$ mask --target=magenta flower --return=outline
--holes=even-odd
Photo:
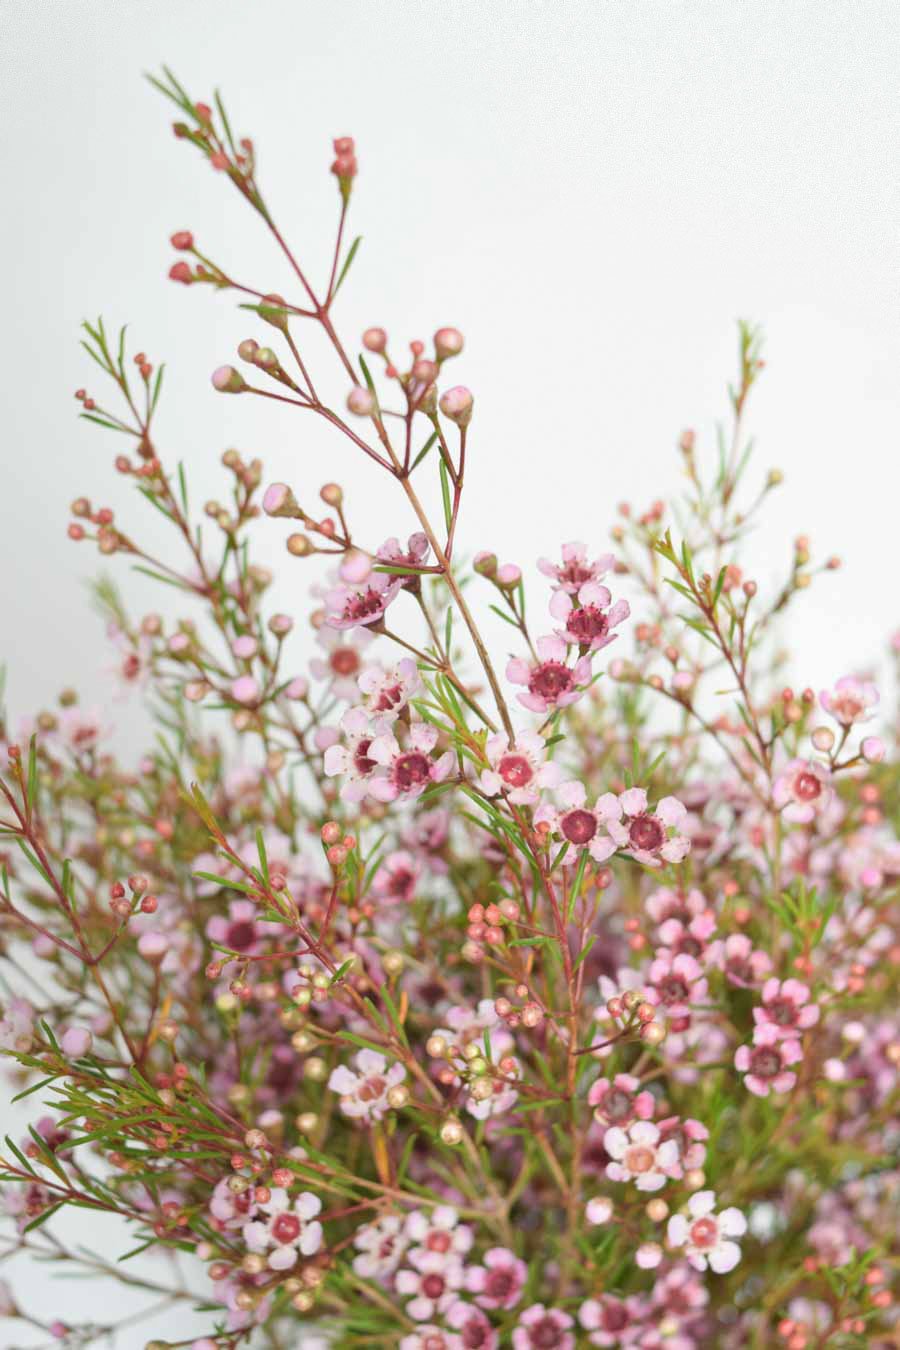
[[[481,1350],[496,1350],[499,1345],[498,1335],[484,1312],[479,1308],[460,1299],[451,1305],[444,1315],[445,1323],[459,1333],[458,1344],[461,1350],[467,1350],[471,1347]]]
[[[833,795],[828,770],[816,762],[798,758],[789,762],[773,784],[773,800],[776,807],[783,810],[785,819],[798,823],[808,823],[831,802]]]
[[[611,1350],[615,1347],[632,1345],[643,1321],[641,1301],[636,1296],[623,1300],[604,1293],[600,1298],[586,1300],[579,1309],[578,1318],[582,1327],[590,1333],[589,1338],[590,1344]]]
[[[817,1022],[820,1015],[819,1005],[810,1002],[810,989],[797,979],[789,979],[783,982],[771,977],[764,985],[762,991],[762,1004],[753,1009],[754,1021],[758,1024],[772,1024],[782,1038],[798,1036]]]
[[[603,794],[592,808],[586,805],[587,791],[580,782],[572,781],[563,784],[558,793],[562,805],[559,810],[544,802],[535,813],[534,824],[550,824],[551,831],[572,846],[567,861],[575,862],[578,852],[586,849],[595,861],[602,862],[616,852],[616,842],[606,831],[619,809],[617,800],[613,794]]]
[[[577,591],[577,606],[566,589],[556,590],[550,604],[550,614],[564,625],[557,633],[566,644],[578,646],[584,651],[594,652],[610,644],[618,636],[612,630],[630,616],[630,608],[626,600],[620,600],[611,606],[611,594],[606,587],[595,582],[588,582]]]
[[[511,1338],[512,1350],[574,1350],[575,1338],[569,1329],[574,1325],[574,1319],[564,1311],[548,1308],[539,1303],[530,1306],[521,1316]]]
[[[512,1308],[519,1301],[528,1275],[528,1265],[507,1248],[491,1248],[485,1252],[482,1265],[469,1268],[466,1273],[466,1288],[475,1295],[475,1302],[485,1309]]]
[[[218,945],[245,956],[258,954],[267,933],[279,931],[280,925],[259,923],[257,906],[248,900],[236,900],[229,903],[228,915],[213,915],[206,924],[206,935]]]
[[[485,745],[485,752],[490,768],[482,772],[478,781],[481,789],[488,797],[504,793],[513,804],[532,805],[537,804],[541,788],[554,787],[562,780],[562,770],[556,763],[546,760],[545,740],[535,732],[523,731],[517,734],[514,744],[510,746],[507,736],[502,732],[489,736]]]
[[[422,866],[412,854],[405,850],[397,850],[387,856],[377,870],[373,879],[373,892],[380,901],[388,904],[409,903],[415,898],[417,887],[422,871]]]
[[[683,952],[674,955],[671,951],[660,949],[652,962],[647,977],[649,988],[650,1001],[666,1008],[669,1017],[676,1022],[690,1017],[692,1004],[703,1003],[708,996],[708,984],[701,967],[695,958]]]
[[[600,1123],[623,1126],[637,1119],[648,1120],[652,1118],[655,1107],[654,1098],[648,1090],[640,1090],[640,1080],[631,1074],[619,1073],[612,1079],[600,1078],[592,1086],[588,1095],[588,1104],[594,1107],[594,1118]]]
[[[598,582],[614,567],[614,558],[610,553],[588,563],[586,547],[583,543],[574,542],[562,545],[562,564],[554,563],[545,558],[539,559],[537,566],[542,573],[555,581],[554,589],[560,589],[570,594],[576,594],[585,583]]]
[[[751,939],[747,935],[739,933],[731,935],[724,940],[717,940],[710,945],[707,954],[709,964],[721,968],[730,982],[739,987],[749,988],[762,982],[772,969],[772,960],[762,949],[754,949]]]
[[[340,776],[346,779],[340,794],[343,800],[354,802],[362,801],[368,793],[372,777],[378,767],[378,763],[370,754],[371,745],[380,727],[373,726],[365,709],[356,706],[344,713],[340,724],[345,736],[345,745],[335,744],[328,747],[324,755],[324,770],[327,776]]]
[[[359,676],[358,687],[363,696],[364,705],[371,715],[393,720],[408,706],[410,699],[422,690],[422,682],[416,663],[410,658],[403,658],[390,668],[379,664],[368,665]]]
[[[325,597],[326,616],[325,621],[331,628],[342,630],[380,623],[387,609],[402,588],[402,580],[385,574],[373,573],[360,582],[345,582],[330,590]]]
[[[745,1075],[745,1086],[755,1095],[763,1097],[768,1096],[770,1092],[783,1093],[790,1091],[796,1084],[797,1076],[790,1067],[802,1061],[803,1053],[799,1040],[792,1036],[782,1039],[779,1029],[772,1021],[756,1024],[751,1045],[741,1045],[736,1052],[734,1062],[736,1069]]]
[[[527,692],[518,694],[518,701],[531,711],[543,713],[571,705],[580,697],[590,678],[591,668],[589,656],[580,657],[572,668],[566,665],[567,645],[560,637],[544,636],[537,640],[537,661],[530,665],[523,658],[511,658],[506,669],[507,678],[513,683],[527,686]]]
[[[647,866],[660,866],[662,862],[680,863],[690,850],[690,842],[686,835],[677,834],[677,829],[687,814],[685,806],[674,797],[665,797],[658,803],[654,812],[649,811],[646,790],[634,787],[619,795],[615,813],[611,807],[606,827],[619,848]]]
[[[435,759],[430,757],[438,738],[438,729],[428,723],[414,723],[409,729],[404,748],[392,733],[385,733],[376,737],[368,747],[367,754],[381,768],[368,782],[369,793],[379,801],[390,802],[400,797],[413,801],[430,785],[444,780],[453,770],[456,758],[451,750]]]

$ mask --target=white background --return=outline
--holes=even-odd
[[[477,391],[468,502],[460,543],[525,563],[575,537],[602,551],[619,500],[643,505],[678,488],[677,433],[693,424],[709,444],[734,365],[736,317],[764,324],[769,367],[751,409],[760,473],[777,464],[787,479],[753,545],[751,570],[763,583],[787,564],[794,535],[808,532],[818,554],[841,553],[847,566],[816,585],[792,618],[796,680],[818,686],[877,657],[899,620],[893,548],[898,478],[898,192],[900,19],[891,0],[760,0],[463,2],[286,0],[4,0],[0,8],[0,123],[3,129],[2,479],[0,509],[3,596],[0,655],[8,664],[12,722],[75,683],[90,701],[105,701],[97,675],[111,661],[83,585],[100,567],[94,549],[65,541],[68,501],[82,493],[115,507],[126,530],[148,515],[109,468],[117,439],[76,420],[75,387],[99,388],[77,344],[79,320],[103,312],[110,326],[129,322],[135,344],[169,365],[159,433],[166,456],[186,459],[197,503],[222,490],[218,457],[227,445],[265,458],[271,478],[287,478],[307,504],[325,479],[340,479],[368,544],[411,527],[387,483],[301,416],[250,399],[215,396],[207,375],[259,326],[236,314],[229,298],[167,283],[170,231],[191,227],[204,250],[251,285],[288,291],[289,278],[262,231],[227,184],[171,136],[169,111],[140,76],[167,61],[198,99],[222,87],[237,130],[255,137],[269,203],[315,275],[322,275],[337,197],[328,171],[332,135],[355,135],[361,164],[350,232],[366,236],[336,315],[347,336],[378,322],[401,343],[452,322],[465,330],[468,346],[453,375]],[[284,527],[259,527],[256,556],[284,568],[277,603],[302,618],[311,570],[283,555]],[[144,732],[135,708],[120,716],[120,739],[137,747]],[[131,588],[137,610],[167,603],[139,578]],[[80,1288],[60,1285],[59,1309],[76,1306]],[[162,541],[155,520],[144,521],[141,538]]]

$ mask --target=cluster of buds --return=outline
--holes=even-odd
[[[481,955],[481,945],[498,946],[504,942],[503,924],[507,922],[515,923],[519,920],[521,912],[519,903],[510,898],[504,898],[499,904],[491,903],[486,906],[480,903],[473,904],[468,911],[467,941],[466,948],[475,950],[465,952],[477,960]]]
[[[460,354],[464,346],[464,336],[457,328],[441,327],[433,336],[434,354],[432,358],[425,354],[425,344],[417,339],[410,342],[411,362],[406,370],[401,370],[390,357],[388,350],[388,336],[384,328],[374,327],[363,332],[362,345],[367,351],[383,357],[385,377],[399,383],[405,392],[409,407],[433,417],[439,405],[442,414],[461,428],[465,428],[471,420],[474,398],[470,390],[460,385],[445,391],[437,402],[436,381],[444,362]],[[356,385],[348,396],[347,407],[357,416],[373,416],[377,409],[377,400],[372,390]]]
[[[99,551],[105,555],[111,555],[119,551],[132,551],[132,546],[114,527],[114,511],[107,507],[93,509],[88,499],[82,497],[74,500],[71,505],[71,513],[77,518],[69,524],[67,531],[69,539],[78,542],[90,537],[83,522],[87,522],[97,528],[95,537]]]
[[[355,143],[353,137],[340,137],[334,139],[333,144],[335,158],[331,166],[331,172],[337,177],[342,199],[346,203],[349,198],[353,181],[358,171],[358,164],[355,151]]]
[[[606,1010],[613,1019],[620,1024],[620,1033],[626,1036],[635,1033],[645,1042],[652,1046],[659,1046],[665,1038],[665,1028],[655,1020],[657,1010],[653,1004],[645,1000],[637,991],[629,989],[609,999],[606,1004]]]

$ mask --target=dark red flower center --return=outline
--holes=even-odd
[[[803,771],[797,775],[795,782],[795,794],[800,800],[808,802],[817,799],[823,789],[819,778],[811,772]]]
[[[369,587],[363,592],[356,592],[347,598],[344,606],[343,617],[345,621],[354,620],[361,623],[371,620],[383,612],[383,600],[380,593]]]
[[[597,606],[588,605],[571,611],[568,617],[566,627],[567,633],[583,646],[589,646],[594,640],[603,638],[608,633],[609,625],[607,617]]]
[[[761,1047],[754,1050],[751,1055],[751,1072],[756,1076],[764,1079],[776,1077],[782,1068],[780,1054],[772,1047]]]
[[[628,1325],[629,1317],[627,1310],[623,1304],[618,1302],[608,1302],[603,1306],[602,1315],[602,1325],[604,1330],[611,1331],[621,1331]]]
[[[629,825],[629,840],[631,845],[638,850],[651,853],[657,851],[665,841],[666,835],[662,823],[653,815],[646,814],[635,817]]]
[[[528,759],[523,755],[515,753],[508,753],[503,755],[498,764],[498,773],[506,784],[514,789],[526,786],[534,776],[534,772]]]
[[[445,1281],[443,1276],[438,1273],[430,1273],[423,1278],[421,1287],[424,1295],[429,1299],[435,1301],[441,1298],[445,1289]]]
[[[376,767],[376,762],[368,757],[367,753],[371,744],[371,738],[363,738],[357,744],[353,756],[353,762],[356,772],[361,776],[368,776]]]
[[[661,998],[664,1004],[670,1006],[687,1001],[689,995],[689,987],[687,981],[681,976],[674,974],[669,974],[662,979],[657,986]]]
[[[286,1245],[295,1242],[301,1232],[301,1224],[298,1217],[289,1213],[283,1213],[276,1218],[272,1225],[271,1234],[280,1245]]]
[[[557,577],[561,583],[570,585],[576,589],[586,582],[592,579],[592,569],[577,560],[571,560],[557,568]]]
[[[619,1088],[613,1087],[604,1095],[600,1108],[606,1117],[612,1121],[622,1122],[628,1119],[632,1113],[632,1100],[629,1094]]]
[[[437,1230],[430,1233],[427,1238],[425,1245],[428,1250],[434,1251],[440,1253],[445,1253],[449,1250],[452,1240],[450,1234],[445,1230]]]
[[[716,1244],[718,1236],[718,1227],[716,1221],[712,1218],[707,1216],[699,1219],[691,1226],[690,1233],[691,1242],[698,1247],[710,1247]]]
[[[227,933],[226,945],[236,951],[244,951],[252,945],[256,936],[255,924],[250,920],[238,920],[230,924]]]
[[[512,1271],[506,1267],[495,1267],[489,1271],[485,1279],[484,1292],[493,1299],[504,1300],[508,1297],[515,1287],[515,1279]]]
[[[373,710],[377,712],[387,712],[392,710],[403,702],[404,693],[401,684],[397,683],[383,687],[373,705]]]
[[[583,808],[577,808],[566,813],[560,820],[560,830],[564,838],[575,845],[582,846],[590,842],[596,834],[598,827],[596,819],[593,813]]]
[[[425,754],[417,751],[410,751],[399,756],[395,762],[393,770],[394,781],[399,789],[406,790],[428,783],[431,776],[431,762]]]
[[[528,1328],[532,1346],[537,1350],[553,1350],[563,1344],[563,1330],[552,1316],[545,1316]]]
[[[361,662],[358,654],[352,647],[340,647],[331,652],[329,664],[336,675],[343,677],[351,676],[359,670]]]
[[[789,999],[782,997],[774,1000],[766,1006],[771,1020],[780,1026],[789,1026],[795,1024],[797,1017],[797,1008]]]
[[[528,686],[531,693],[550,702],[554,702],[571,689],[573,682],[572,672],[563,663],[556,661],[546,661],[535,667],[531,673]]]

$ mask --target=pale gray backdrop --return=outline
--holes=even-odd
[[[462,544],[525,562],[575,536],[601,549],[619,500],[644,505],[678,485],[676,436],[688,424],[709,438],[734,366],[734,319],[747,315],[766,326],[769,367],[749,419],[759,439],[759,471],[777,464],[787,479],[755,544],[755,573],[765,582],[801,531],[847,562],[795,611],[796,681],[817,686],[877,656],[900,617],[894,581],[898,472],[898,204],[900,18],[893,0],[622,0],[386,2],[351,0],[0,0],[0,120],[3,142],[2,484],[0,502],[3,597],[0,654],[9,664],[13,718],[49,701],[64,682],[89,692],[110,660],[83,589],[99,558],[65,540],[68,501],[82,492],[117,509],[126,528],[140,515],[128,486],[109,472],[115,439],[76,421],[72,390],[97,384],[77,345],[79,320],[101,312],[169,370],[160,430],[164,447],[188,461],[196,501],[220,490],[218,455],[228,445],[265,456],[273,477],[292,480],[309,500],[326,477],[342,480],[358,507],[379,512],[375,540],[409,526],[386,485],[342,447],[284,410],[212,394],[207,376],[255,326],[236,316],[230,300],[166,283],[171,230],[190,227],[210,254],[254,285],[287,285],[279,260],[232,191],[171,135],[169,111],[140,75],[168,62],[199,99],[222,87],[239,132],[254,135],[270,199],[303,256],[322,268],[337,196],[327,173],[332,135],[356,136],[361,166],[351,230],[366,237],[337,315],[349,335],[378,322],[402,340],[457,323],[469,340],[457,374],[478,393]],[[277,601],[302,617],[309,569],[286,561]],[[60,1311],[97,1300],[97,1290],[67,1283],[51,1300]],[[121,742],[138,747],[143,725],[135,707],[119,714]],[[266,560],[281,564],[284,530],[274,525],[259,545]],[[159,602],[138,578],[137,606]]]

